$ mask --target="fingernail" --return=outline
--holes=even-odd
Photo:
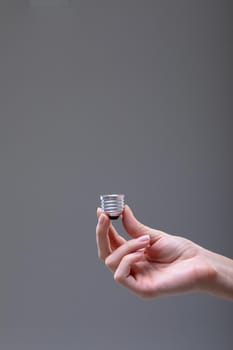
[[[139,238],[136,239],[141,242],[147,241],[151,238],[150,237],[149,235],[142,235],[144,236],[140,236]]]

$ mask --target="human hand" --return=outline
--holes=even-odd
[[[206,290],[216,276],[216,271],[209,262],[207,250],[184,238],[168,234],[164,232],[153,229],[142,224],[135,218],[130,208],[126,205],[122,217],[122,221],[125,229],[131,239],[127,241],[117,233],[107,215],[103,214],[100,208],[96,211],[99,219],[96,228],[96,234],[98,253],[100,258],[112,272],[115,280],[133,292],[142,297],[149,298],[198,290]]]

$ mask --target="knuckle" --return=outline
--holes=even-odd
[[[119,283],[123,282],[122,281],[122,277],[119,273],[115,273],[114,276],[114,280]]]
[[[104,261],[105,258],[102,252],[99,251],[98,254],[99,259],[103,261]]]
[[[128,265],[130,262],[130,255],[125,255],[122,259],[123,264]]]
[[[114,263],[111,257],[112,256],[108,256],[105,260],[105,264],[109,269],[113,269],[114,267]]]
[[[138,233],[143,234],[147,231],[147,227],[146,229],[145,225],[138,221],[137,225],[137,229]]]

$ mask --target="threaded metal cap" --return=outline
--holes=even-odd
[[[101,204],[102,211],[108,215],[111,220],[113,220],[118,219],[122,212],[123,212],[125,203],[124,202],[124,197],[126,197],[122,194],[110,194],[106,195],[102,195],[100,196]]]

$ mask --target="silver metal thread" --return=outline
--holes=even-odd
[[[113,219],[118,219],[122,212],[123,212],[125,203],[124,201],[124,197],[126,197],[122,194],[110,194],[106,195],[101,195],[100,197],[101,203],[101,207],[102,211],[108,215],[110,219],[115,220]]]

